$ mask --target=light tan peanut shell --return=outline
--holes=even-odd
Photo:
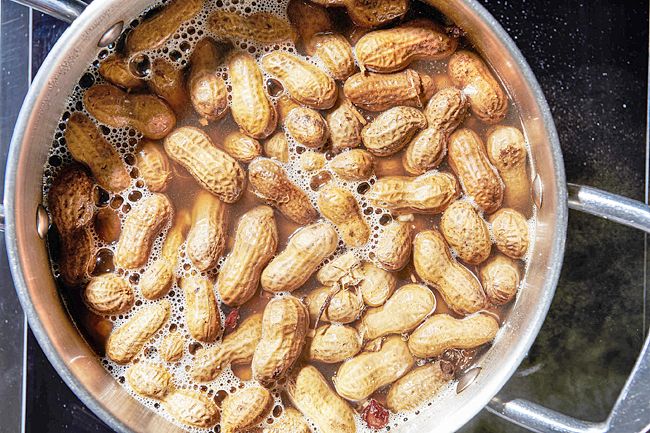
[[[109,192],[119,192],[130,185],[130,177],[124,166],[122,159],[116,150],[104,137],[92,121],[82,113],[77,112],[72,114],[68,120],[64,135],[68,149],[74,159],[88,166],[97,184]]]
[[[409,332],[416,328],[428,316],[436,309],[436,300],[432,291],[424,285],[416,284],[407,284],[396,290],[383,306],[367,309],[357,327],[362,337],[366,340],[372,340],[390,334],[401,334]]]
[[[267,138],[277,127],[277,116],[275,108],[266,95],[263,78],[260,69],[251,55],[240,53],[232,57],[228,63],[230,80],[232,88],[231,93],[231,111],[235,121],[245,133],[254,138],[259,139]]]
[[[468,104],[466,96],[459,90],[453,87],[445,87],[434,95],[428,102],[424,113],[428,121],[428,127],[424,130],[419,132],[409,144],[403,156],[404,167],[409,174],[419,175],[437,167],[447,154],[448,135],[464,120],[467,110]]]
[[[290,111],[286,118],[285,123],[286,129],[297,142],[309,148],[316,148],[322,146],[327,140],[329,133],[327,124],[325,120],[317,111],[306,107],[296,107]]]
[[[212,39],[206,38],[198,42],[190,58],[190,69],[188,79],[188,89],[193,107],[198,114],[209,121],[214,121],[220,119],[226,114],[228,107],[228,94],[225,82],[222,76],[216,72],[221,62],[221,55],[215,43]]]
[[[277,163],[268,159],[258,159],[249,164],[249,179],[256,195],[282,212],[286,217],[299,224],[304,225],[308,224],[314,221],[318,215],[305,192],[292,183],[288,178],[283,168]]]
[[[352,149],[352,150],[342,153],[333,158],[330,163],[330,169],[346,181],[356,181],[369,179],[373,175],[374,157],[368,152],[361,149]]]
[[[419,277],[432,286],[436,288],[450,308],[457,313],[463,315],[475,313],[485,308],[489,302],[480,283],[472,273],[454,260],[441,233],[436,230],[426,230],[417,234],[414,240],[413,260],[415,269]]]
[[[263,146],[264,150],[264,154],[268,157],[276,160],[280,162],[287,163],[289,159],[288,150],[288,144],[284,132],[278,131],[265,141]]]
[[[164,338],[159,347],[158,352],[163,360],[169,363],[178,361],[182,358],[184,350],[185,341],[182,335],[178,331],[173,333],[169,334]]]
[[[184,390],[178,390],[168,395],[162,402],[166,410],[175,418],[182,423],[199,428],[208,428],[214,426],[219,420],[219,410],[213,400],[202,393],[183,389]]]
[[[214,380],[228,364],[250,364],[252,360],[254,352],[261,338],[262,332],[262,313],[257,313],[245,319],[234,332],[224,337],[222,343],[218,346],[208,349],[198,356],[192,368],[192,377],[199,382],[208,382]]]
[[[129,69],[129,59],[123,55],[115,53],[102,60],[99,66],[98,72],[106,81],[110,83],[132,91],[141,89],[145,85],[145,81],[133,75]]]
[[[209,16],[207,24],[210,31],[218,35],[230,38],[234,36],[254,40],[265,43],[274,43],[292,40],[296,38],[295,30],[291,27],[289,23],[277,17],[273,14],[264,12],[259,12],[251,14],[247,16],[243,16],[236,12],[229,13],[218,9]]]
[[[305,301],[309,310],[310,320],[314,323],[318,321],[340,323],[344,324],[354,322],[360,315],[364,306],[362,300],[354,293],[348,290],[338,290],[336,285],[331,287],[321,287],[310,291]]]
[[[276,420],[270,427],[265,427],[262,433],[311,433],[311,430],[302,414],[296,410],[288,407],[284,409],[284,414],[281,418]]]
[[[231,157],[243,163],[249,163],[258,157],[262,155],[263,150],[259,141],[252,138],[240,131],[234,131],[225,138],[223,143],[224,149]]]
[[[220,296],[224,303],[231,306],[239,306],[252,298],[259,284],[260,275],[263,268],[275,253],[278,241],[278,233],[273,211],[269,206],[259,206],[245,214],[238,223],[234,246],[222,267],[218,276],[217,285]]]
[[[362,27],[367,28],[378,27],[383,26],[400,18],[408,12],[409,4],[408,0],[380,0],[371,2],[367,0],[316,0],[317,3],[329,6],[345,6],[351,20],[356,24]]]
[[[164,140],[164,147],[169,157],[180,164],[205,188],[227,203],[233,203],[239,199],[246,184],[246,175],[240,164],[226,153],[217,148],[207,134],[200,129],[186,126],[177,129]]]
[[[309,346],[309,359],[313,361],[328,363],[338,363],[357,354],[361,348],[361,340],[357,331],[353,328],[349,326],[333,325],[324,325],[317,328]]]
[[[173,108],[176,113],[182,113],[188,99],[185,81],[185,73],[183,69],[178,69],[171,63],[163,58],[156,58],[152,64],[150,78],[147,82],[147,86],[151,92],[156,94],[163,99]]]
[[[353,269],[351,274],[354,282],[358,282],[358,287],[360,290],[364,301],[366,305],[373,307],[381,305],[392,295],[396,285],[395,277],[390,273],[385,270],[378,267],[370,262],[364,262],[360,268]]]
[[[383,233],[380,237],[376,252],[376,257],[381,266],[387,270],[392,271],[397,271],[403,268],[407,263],[410,258],[413,233],[412,224],[406,221],[393,220],[390,224],[386,226]]]
[[[477,205],[487,214],[492,213],[500,207],[503,197],[503,184],[497,171],[490,163],[485,152],[484,146],[479,136],[470,129],[463,128],[455,131],[450,137],[448,147],[448,161],[450,166],[459,179],[466,194],[474,199]]]
[[[356,147],[361,143],[361,131],[366,121],[351,103],[347,99],[343,99],[335,108],[326,115],[326,118],[330,133],[330,141],[334,149],[344,149]]]
[[[95,214],[95,209],[93,201],[93,193],[94,183],[84,168],[79,164],[73,163],[61,171],[53,180],[48,192],[48,209],[54,224],[62,235],[72,232],[90,225]]]
[[[324,167],[325,163],[325,156],[322,154],[314,152],[304,152],[300,157],[300,167],[307,172],[311,172],[319,170]]]
[[[343,281],[343,278],[349,275],[352,269],[360,266],[361,264],[360,260],[350,251],[332,260],[323,266],[317,273],[317,280],[325,286],[332,286]]]
[[[315,48],[315,54],[320,58],[335,80],[345,80],[353,74],[356,70],[355,58],[353,54],[351,45],[345,37],[339,34],[333,33],[318,35],[310,41]]]
[[[213,285],[207,278],[196,276],[189,276],[181,279],[180,286],[184,292],[186,301],[185,316],[186,325],[192,337],[197,340],[203,342],[210,342],[215,340],[222,332],[222,328],[220,311],[215,298]]]
[[[299,355],[303,345],[309,324],[309,313],[299,299],[292,297],[273,298],[265,307],[262,322],[262,336],[253,356],[252,364],[253,378],[264,385],[268,385],[270,382],[282,379]]]
[[[173,377],[162,365],[140,362],[130,367],[126,373],[127,380],[132,389],[138,394],[152,399],[162,400],[170,394],[176,391],[172,382]]]
[[[155,194],[142,201],[127,214],[115,253],[115,260],[121,266],[127,269],[137,269],[147,263],[153,243],[158,236],[168,223],[172,215],[172,208],[169,200],[164,194]]]
[[[324,433],[355,433],[356,429],[354,417],[355,413],[349,405],[331,389],[324,377],[314,366],[308,365],[301,369],[287,381],[287,390],[291,401],[298,410],[315,421],[319,429]]]
[[[489,135],[486,143],[488,159],[498,170],[505,187],[503,202],[504,207],[513,208],[524,213],[530,211],[532,195],[530,181],[526,168],[527,151],[525,138],[519,130],[513,127],[500,126]]]
[[[170,2],[157,14],[152,18],[140,24],[128,34],[125,45],[127,53],[131,54],[136,52],[158,48],[166,42],[179,28],[182,23],[192,18],[201,8],[202,4],[202,0],[175,0]]]
[[[458,51],[449,58],[448,74],[453,84],[464,91],[470,101],[470,111],[482,121],[492,124],[498,123],[505,118],[508,108],[507,96],[485,63],[475,54],[468,51]]]
[[[370,123],[364,127],[361,134],[363,143],[368,151],[378,156],[386,156],[394,154],[403,148],[417,131],[427,126],[427,120],[423,113],[418,108],[403,106],[399,106],[390,109],[382,113]]]
[[[90,265],[95,254],[96,247],[92,236],[86,228],[82,228],[63,235],[62,240],[61,251],[58,264],[63,282],[68,286],[73,287],[79,285],[86,278]]]
[[[321,262],[335,251],[338,243],[338,237],[335,230],[329,223],[319,222],[300,229],[292,235],[285,250],[275,257],[262,272],[261,281],[263,289],[272,292],[293,291],[304,284]]]
[[[418,19],[388,30],[378,30],[367,34],[358,41],[355,47],[355,53],[361,67],[374,72],[387,73],[402,70],[415,60],[439,60],[447,57],[454,52],[458,44],[458,39],[447,35],[443,29],[432,21],[425,19]]]
[[[126,364],[132,361],[137,355],[143,347],[146,342],[160,329],[167,320],[170,314],[171,307],[168,301],[164,299],[159,302],[151,306],[142,308],[128,321],[110,335],[106,345],[106,355],[114,362],[120,365]]]
[[[226,433],[233,433],[241,431],[246,428],[260,423],[271,409],[274,401],[273,397],[267,389],[257,386],[251,386],[235,394],[232,394],[225,399],[222,405],[221,424],[221,432]]]
[[[390,74],[364,73],[357,73],[346,80],[343,88],[345,96],[355,105],[361,108],[372,111],[383,111],[398,106],[423,107],[436,88],[428,75],[419,73],[410,69]]]
[[[83,98],[83,104],[89,114],[101,123],[114,127],[124,127],[129,126],[142,133],[145,138],[154,139],[160,139],[166,136],[176,125],[176,115],[170,106],[159,97],[149,94],[131,94],[113,85],[100,84],[93,86],[86,91]]]
[[[362,214],[358,204],[355,198],[349,191],[330,185],[320,189],[318,197],[318,206],[323,216],[333,222],[337,227],[345,243],[353,247],[360,247],[366,244],[370,235],[370,229]]]
[[[478,314],[462,319],[457,319],[445,314],[438,314],[431,317],[412,333],[409,339],[408,346],[412,353],[417,357],[428,358],[442,355],[445,350],[454,348],[463,349],[477,347],[494,339],[499,328],[499,324],[494,317],[484,314]]]
[[[99,315],[119,315],[131,309],[134,303],[134,293],[127,279],[118,275],[112,274],[104,274],[100,276],[92,279],[83,292],[83,300],[92,312]]]
[[[518,264],[512,259],[505,255],[500,253],[496,253],[483,263],[479,269],[479,277],[490,302],[496,305],[502,305],[511,301],[515,296],[518,289],[521,276]]]
[[[315,66],[290,54],[280,51],[276,51],[265,55],[262,59],[262,66],[272,75],[279,79],[291,97],[301,104],[314,109],[327,109],[332,107],[336,101],[338,92],[335,83],[330,77]]]
[[[441,219],[440,226],[441,231],[450,247],[454,249],[460,259],[469,264],[473,265],[477,265],[487,259],[490,253],[491,247],[491,242],[490,233],[486,223],[470,203],[466,201],[456,201],[449,206],[445,211]]]
[[[527,254],[530,237],[526,218],[520,213],[512,209],[503,208],[490,217],[490,221],[495,239],[495,244],[500,251],[506,255],[514,259],[521,259]]]
[[[157,192],[161,192],[166,190],[172,178],[172,169],[168,158],[161,146],[147,139],[143,139],[138,144],[135,150],[136,154],[136,161],[135,165],[138,170],[139,176],[143,178],[150,191]]]
[[[401,336],[390,336],[384,341],[380,350],[373,352],[362,352],[351,359],[344,362],[339,368],[334,379],[334,383],[337,393],[348,400],[357,401],[362,400],[368,397],[377,390],[395,381],[408,372],[415,364],[415,360],[411,354],[406,343]]]
[[[415,368],[408,373],[393,384],[389,390],[386,399],[387,405],[390,410],[394,412],[399,412],[405,410],[414,410],[433,398],[441,391],[442,391],[453,377],[452,375],[444,372],[441,368],[440,361],[435,361]]]
[[[442,172],[430,172],[415,178],[396,176],[390,176],[379,178],[365,196],[375,206],[395,211],[403,211],[423,213],[439,213],[443,211],[460,196],[460,187],[454,175]]]

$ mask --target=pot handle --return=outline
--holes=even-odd
[[[650,414],[648,410],[650,399],[650,334],[645,342],[634,367],[610,414],[605,421],[598,423],[584,421],[564,415],[524,399],[512,397],[503,392],[494,397],[486,407],[488,411],[525,428],[539,433],[556,432],[580,433],[623,432],[636,433],[650,431]],[[650,233],[650,206],[631,199],[590,187],[572,184],[568,184],[568,202],[569,208],[602,217]]]
[[[38,10],[53,17],[57,18],[68,23],[70,23],[80,15],[86,7],[88,5],[80,0],[12,0],[15,2]]]

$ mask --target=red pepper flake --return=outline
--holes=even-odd
[[[384,427],[388,424],[389,418],[389,412],[383,407],[374,399],[370,399],[369,404],[366,406],[361,415],[363,420],[367,423],[368,427],[375,429],[380,429]]]
[[[233,331],[237,325],[239,318],[239,310],[237,309],[232,309],[228,315],[225,320],[224,327],[224,334],[227,334]]]

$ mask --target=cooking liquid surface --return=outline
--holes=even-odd
[[[185,304],[184,294],[176,282],[166,297],[172,305],[172,312],[166,324],[146,345],[134,362],[150,362],[164,365],[173,375],[176,387],[204,391],[220,405],[226,395],[252,385],[250,366],[227,367],[213,383],[201,384],[191,379],[190,372],[195,354],[220,343],[199,343],[192,339],[185,325],[183,309]],[[116,240],[107,239],[93,227],[89,228],[95,240],[97,254],[92,276],[113,271],[128,278],[133,285],[136,297],[136,306],[123,315],[103,318],[88,311],[80,298],[79,291],[71,291],[60,285],[71,314],[97,351],[105,368],[141,402],[177,424],[155,400],[141,397],[131,391],[125,376],[128,367],[115,364],[104,355],[103,348],[111,329],[116,329],[143,308],[158,302],[143,299],[136,284],[144,271],[159,255],[169,225],[157,239],[148,262],[144,267],[135,271],[126,271],[113,262]],[[403,150],[390,157],[375,157],[375,173],[369,180],[357,182],[344,181],[328,169],[333,154],[327,146],[316,151],[325,152],[327,163],[323,169],[308,173],[300,167],[300,154],[313,151],[298,144],[286,133],[289,146],[289,163],[282,164],[292,181],[307,193],[316,209],[317,192],[311,188],[312,179],[320,172],[329,171],[333,183],[353,193],[371,230],[370,242],[362,248],[349,248],[340,239],[338,249],[324,264],[350,250],[361,260],[373,261],[375,249],[384,227],[396,216],[385,210],[372,207],[363,195],[378,177],[389,175],[406,175],[401,162]],[[238,38],[227,40],[211,33],[204,23],[212,11],[221,8],[242,13],[271,12],[286,21],[286,1],[265,5],[220,0],[214,4],[205,4],[197,16],[187,21],[162,49],[147,53],[147,58],[138,57],[136,66],[146,73],[146,65],[161,56],[181,68],[186,65],[195,44],[206,36],[221,42],[233,52],[247,51],[260,63],[263,55],[274,50],[285,50],[293,54],[303,55],[302,47],[290,43],[265,44]],[[128,211],[151,194],[134,166],[136,147],[141,135],[131,128],[111,128],[100,125],[105,137],[118,149],[132,178],[130,187],[118,194],[112,194],[97,188],[96,205],[102,212],[116,212],[122,224]],[[100,51],[70,99],[68,110],[63,113],[44,174],[44,191],[45,203],[49,185],[60,169],[72,161],[63,137],[65,122],[73,111],[84,111],[82,101],[84,90],[94,84],[106,83],[97,71],[99,62],[113,52],[120,52],[123,36],[116,44]],[[207,272],[197,271],[185,253],[185,243],[180,249],[177,277],[198,273],[214,279],[233,245],[238,221],[243,214],[264,203],[254,194],[249,183],[243,195],[235,204],[227,205],[226,216],[228,234],[225,253],[215,268]],[[171,161],[174,169],[173,179],[165,193],[172,202],[175,214],[182,209],[191,210],[196,194],[201,188],[186,170]],[[239,130],[230,113],[223,118],[204,127],[190,104],[189,99],[183,113],[178,113],[177,127],[186,125],[202,128],[221,149],[225,137],[231,132]],[[157,352],[157,347],[169,332],[178,332],[185,338],[186,346],[183,357],[178,363],[164,363]],[[442,357],[458,371],[465,371],[489,346],[471,350],[450,351]],[[239,323],[254,313],[261,312],[273,295],[259,290],[256,295],[239,309]],[[279,235],[277,253],[283,251],[291,235],[301,226],[289,220],[276,210],[275,214]],[[430,62],[417,61],[408,66],[441,82],[447,69],[447,60]],[[441,215],[413,214],[414,233],[439,226]],[[281,415],[283,405],[290,404],[281,382],[273,388],[277,406],[262,425],[268,424]],[[410,261],[405,268],[394,274],[397,280],[396,289],[410,282],[420,282]],[[461,126],[471,128],[484,140],[492,128],[469,114]],[[442,18],[435,10],[419,3],[414,3],[406,21],[422,16]],[[274,101],[282,94],[279,82],[262,70],[269,97]],[[313,289],[322,285],[315,279],[316,271],[305,285],[291,294],[302,299]],[[391,414],[388,426],[395,428],[421,411]],[[330,382],[340,364],[313,363]],[[508,116],[500,125],[522,126],[515,108],[509,100]],[[54,275],[58,276],[56,261],[58,254],[56,232],[49,236]],[[350,36],[351,23],[341,14],[340,19],[332,19],[339,32]],[[438,292],[433,289],[437,301],[435,314],[443,313],[458,316],[451,312]],[[506,317],[511,304],[499,307],[490,307],[489,312],[499,318],[501,324]],[[232,308],[222,304],[215,287],[223,322]],[[384,405],[387,388],[370,396]],[[357,416],[357,431],[373,431]],[[530,209],[529,232],[533,234],[535,209]],[[369,122],[379,114],[358,109]],[[226,55],[221,72],[230,90],[226,66]],[[455,380],[436,399],[454,391]],[[318,58],[303,57],[326,71]],[[438,170],[452,173],[445,159]],[[206,431],[182,425],[189,431]],[[476,267],[465,265],[476,274]],[[312,430],[318,431],[317,427],[311,422]],[[144,13],[145,18],[156,12]],[[297,363],[306,362],[302,357]]]

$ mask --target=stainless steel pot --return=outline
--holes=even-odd
[[[572,419],[522,400],[506,398],[497,394],[525,357],[543,322],[555,290],[564,251],[568,206],[604,216],[650,232],[650,212],[645,205],[588,188],[571,185],[567,189],[559,143],[550,112],[534,76],[514,43],[489,13],[474,0],[427,0],[462,27],[475,45],[497,72],[521,115],[537,175],[534,184],[535,201],[540,204],[535,234],[533,258],[519,295],[507,321],[489,352],[460,379],[457,394],[448,396],[409,421],[403,432],[443,432],[457,430],[484,407],[519,424],[537,431],[645,431],[650,423],[650,389],[650,359],[647,340],[636,366],[608,420],[597,424]],[[74,19],[86,5],[77,1],[65,3],[62,10],[58,1],[22,0],[21,2],[74,21],[52,50],[35,79],[21,111],[11,144],[5,182],[6,244],[16,290],[33,332],[51,362],[68,385],[88,407],[117,431],[182,431],[139,404],[104,370],[71,321],[62,303],[49,269],[47,253],[43,236],[48,224],[47,215],[41,205],[41,180],[49,146],[67,98],[85,69],[99,49],[118,34],[121,28],[150,4],[152,0],[96,0]]]

